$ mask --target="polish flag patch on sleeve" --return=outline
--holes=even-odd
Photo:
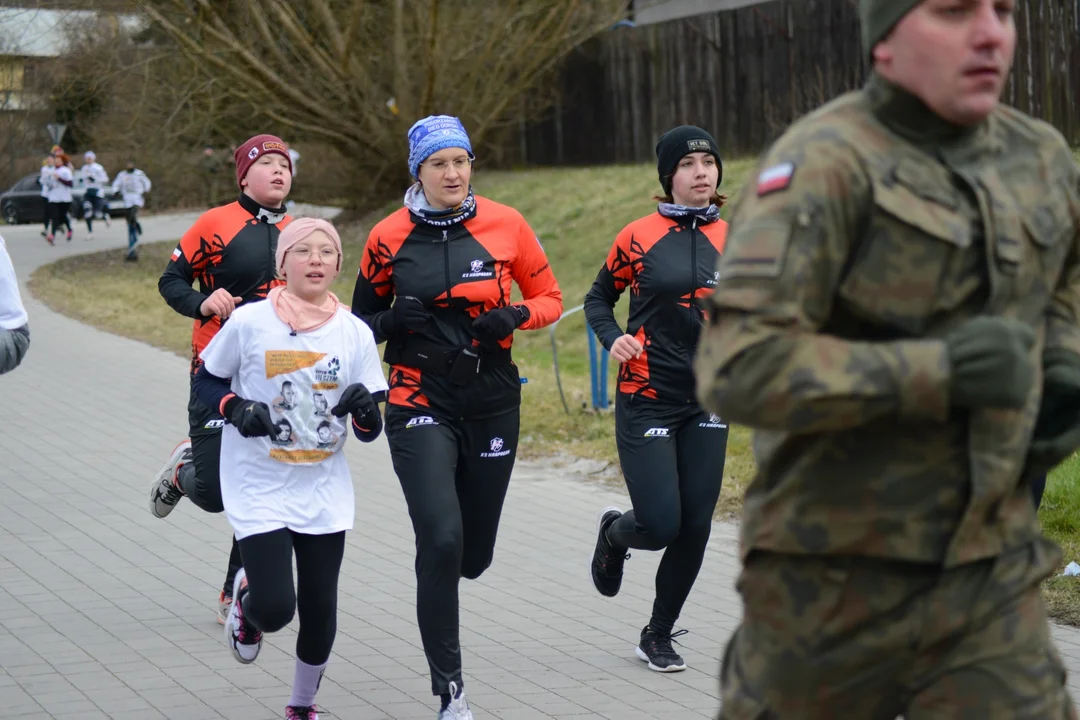
[[[788,162],[769,167],[758,176],[757,193],[759,197],[775,192],[786,189],[791,185],[796,169],[794,163]]]
[[[172,254],[172,260],[176,260],[181,257],[182,253],[181,249],[178,245],[174,250]]]

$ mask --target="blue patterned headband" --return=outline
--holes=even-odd
[[[423,119],[415,123],[408,132],[409,150],[409,170],[412,177],[418,177],[418,170],[421,163],[434,153],[447,148],[463,148],[468,152],[470,159],[474,158],[469,136],[458,118],[445,115],[434,115]]]

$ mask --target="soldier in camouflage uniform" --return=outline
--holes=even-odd
[[[1080,446],[1080,191],[1080,174],[1062,137],[1051,127],[998,104],[1016,43],[1012,0],[861,0],[863,31],[875,69],[867,85],[797,122],[767,153],[758,176],[737,199],[706,331],[695,359],[699,399],[707,409],[754,429],[758,473],[747,491],[741,533],[743,619],[724,652],[721,718],[972,720],[1076,718],[1038,585],[1061,563],[1060,549],[1040,536],[1029,483]]]

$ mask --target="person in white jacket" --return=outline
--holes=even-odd
[[[83,201],[83,217],[87,225],[88,233],[86,240],[93,240],[93,221],[96,217],[104,219],[107,227],[110,223],[106,200],[103,193],[109,182],[109,176],[101,164],[96,162],[96,154],[92,151],[87,151],[84,155],[84,163],[79,171],[79,179],[85,191]]]
[[[9,372],[17,367],[23,360],[30,344],[30,334],[27,314],[21,300],[18,283],[10,257],[7,251],[4,239],[0,235],[0,375]]]
[[[66,239],[70,242],[72,238],[72,228],[69,216],[70,207],[73,199],[72,191],[75,179],[73,170],[69,157],[62,152],[54,156],[55,169],[48,193],[48,198],[50,210],[50,226],[46,239],[50,244],[54,244],[54,237],[62,225],[66,226]]]
[[[50,154],[43,161],[39,173],[39,177],[40,195],[42,199],[43,215],[43,229],[41,232],[41,237],[47,236],[51,219],[51,213],[48,196],[50,187],[54,181],[55,173],[54,161],[54,156]]]
[[[137,169],[133,160],[129,160],[126,165],[126,169],[116,174],[112,187],[113,191],[121,193],[126,211],[129,237],[128,253],[124,259],[128,261],[136,261],[138,257],[136,247],[141,230],[141,226],[138,221],[138,209],[144,206],[144,194],[150,191],[152,186],[150,180],[142,170]]]

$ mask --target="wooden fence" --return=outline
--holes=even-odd
[[[559,103],[543,115],[521,123],[514,161],[546,166],[653,161],[655,140],[665,130],[682,122],[709,128],[728,155],[760,152],[796,118],[847,91],[863,85],[868,65],[863,56],[856,0],[774,0],[757,5],[640,27],[616,27],[577,50],[561,69]],[[1017,16],[1018,47],[1005,101],[1058,127],[1074,145],[1080,141],[1080,0],[1020,0]]]

